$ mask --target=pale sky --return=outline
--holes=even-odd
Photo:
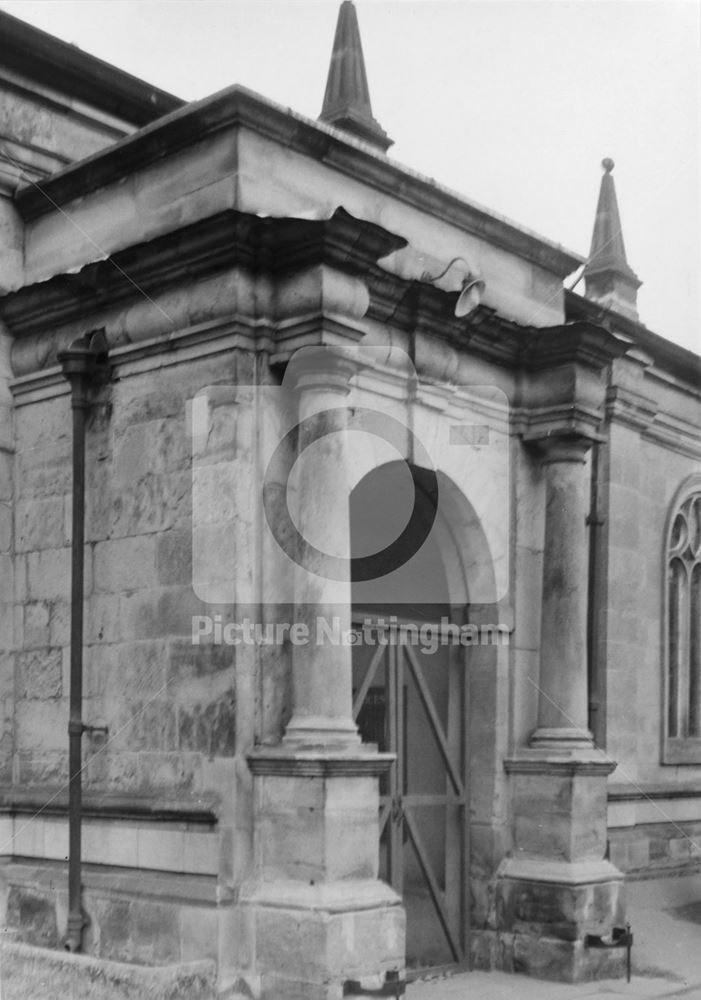
[[[693,0],[356,0],[375,117],[395,141],[389,156],[573,250],[588,253],[603,157],[612,157],[628,261],[644,283],[639,293],[640,318],[654,331],[701,352],[701,133],[700,128],[701,4]],[[199,98],[237,82],[314,119],[320,111],[339,0],[0,0],[1,8],[185,99]]]

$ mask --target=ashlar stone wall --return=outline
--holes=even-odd
[[[106,863],[198,870],[235,880],[234,868],[246,864],[233,827],[239,823],[246,839],[250,822],[245,800],[247,777],[241,755],[252,746],[256,724],[255,658],[249,651],[223,644],[192,645],[192,620],[195,615],[233,616],[231,606],[214,607],[196,598],[192,585],[192,490],[190,400],[201,387],[249,378],[251,358],[240,351],[182,363],[116,367],[114,381],[99,390],[87,422],[85,592],[84,719],[88,724],[108,726],[108,734],[84,737],[86,792],[132,794],[138,802],[164,795],[168,800],[209,804],[219,818],[216,851],[209,840],[196,861],[182,844],[179,863],[152,839],[150,849],[141,830],[133,853],[123,847],[113,859],[107,839],[101,859]],[[71,415],[68,395],[58,386],[50,398],[15,399],[15,488],[14,589],[8,594],[4,575],[1,596],[15,606],[14,658],[10,637],[3,634],[5,704],[14,707],[13,725],[4,737],[8,752],[2,756],[2,780],[17,787],[62,787],[66,781],[69,676],[71,481]],[[18,834],[13,853],[33,853]],[[233,433],[227,446],[235,452]]]

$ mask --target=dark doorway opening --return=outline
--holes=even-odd
[[[380,832],[380,876],[402,896],[407,916],[407,973],[466,962],[469,913],[468,881],[467,688],[465,653],[450,626],[460,618],[465,608],[453,609],[439,539],[442,526],[438,523],[406,567],[354,590],[353,618],[361,641],[354,647],[353,681],[355,717],[363,740],[396,755],[396,761],[381,781]],[[398,534],[413,506],[435,520],[435,497],[424,495],[422,470],[411,469],[414,496],[407,497],[407,464],[393,463],[373,471],[358,484],[351,497],[351,534],[353,554],[376,551]],[[417,573],[430,600],[410,602]]]

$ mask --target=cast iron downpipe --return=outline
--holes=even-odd
[[[69,844],[68,877],[69,904],[66,936],[64,942],[66,950],[76,952],[81,950],[84,919],[81,900],[81,889],[82,735],[86,729],[82,717],[84,562],[85,464],[85,432],[86,412],[90,406],[89,387],[100,378],[107,375],[107,347],[103,330],[88,333],[74,341],[68,349],[57,354],[63,373],[71,384],[71,405],[73,418],[72,465],[73,473],[72,502],[70,678],[69,751]]]
[[[587,645],[588,688],[588,725],[594,736],[596,745],[603,748],[605,744],[605,718],[601,712],[602,681],[601,676],[601,656],[598,645],[600,612],[599,608],[600,564],[599,552],[600,532],[605,523],[600,513],[599,504],[599,490],[601,457],[600,452],[600,443],[593,444],[591,462],[591,478],[590,509],[587,519],[589,530],[588,587]]]

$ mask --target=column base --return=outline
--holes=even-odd
[[[496,897],[499,947],[495,949],[495,967],[553,981],[578,982],[623,975],[626,961],[624,948],[608,950],[589,946],[587,936],[610,938],[614,927],[624,927],[624,887],[622,874],[607,861],[577,862],[561,862],[508,859],[500,866],[497,876]]]
[[[243,887],[240,901],[244,909],[249,952],[256,967],[257,998],[264,1000],[342,1000],[345,982],[355,981],[368,990],[380,990],[390,974],[404,978],[405,918],[400,898],[387,886],[375,880],[355,880],[313,885],[282,879]]]
[[[607,838],[607,778],[616,764],[591,747],[555,751],[548,747],[548,751],[529,749],[504,764],[511,777],[514,839],[513,857],[503,860],[496,875],[496,928],[501,944],[496,950],[498,968],[508,968],[540,978],[575,982],[621,974],[626,959],[623,949],[612,951],[588,947],[588,936],[610,938],[615,927],[624,927],[623,876],[605,857]]]
[[[334,750],[349,748],[360,749],[362,745],[356,724],[350,719],[330,719],[323,717],[299,716],[293,716],[287,726],[282,741],[282,747],[293,748],[327,748]]]
[[[565,750],[593,749],[594,745],[593,735],[589,730],[564,727],[559,728],[551,727],[538,727],[530,737],[529,743],[532,748],[556,751]]]

